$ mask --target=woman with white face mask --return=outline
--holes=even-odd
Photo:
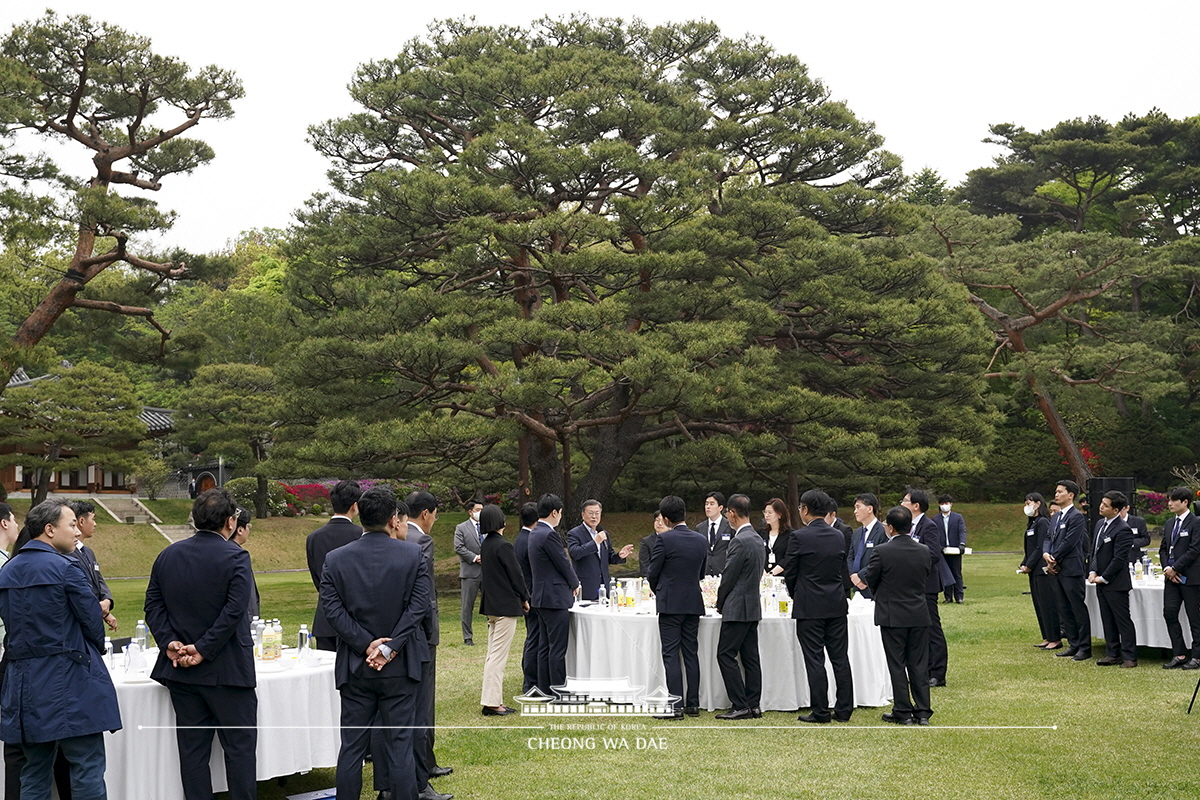
[[[1043,649],[1054,650],[1062,648],[1060,620],[1051,582],[1053,578],[1044,572],[1043,546],[1050,532],[1049,514],[1043,496],[1036,492],[1026,495],[1024,509],[1027,521],[1024,539],[1024,559],[1018,571],[1029,574],[1030,590],[1043,641],[1033,646]]]

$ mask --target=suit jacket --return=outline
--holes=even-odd
[[[702,616],[705,612],[700,583],[706,573],[710,548],[704,535],[681,524],[659,534],[652,548],[649,582],[656,597],[656,609],[659,614],[681,614]]]
[[[412,542],[393,539],[384,531],[369,531],[353,542],[330,553],[326,559],[320,591],[327,618],[337,637],[335,684],[340,689],[352,679],[373,680],[401,677],[420,682],[423,664],[430,660],[428,641],[422,626],[430,608],[428,566],[419,546]],[[381,637],[390,637],[388,645],[396,655],[380,670],[375,670],[364,661],[370,643]]]
[[[1173,566],[1176,572],[1186,577],[1189,583],[1200,580],[1200,568],[1197,568],[1197,562],[1200,557],[1200,520],[1189,510],[1184,517],[1181,529],[1175,534],[1176,517],[1169,518],[1165,523],[1162,541],[1160,548],[1160,563],[1164,566]]]
[[[474,561],[475,557],[481,555],[481,547],[480,534],[475,522],[469,518],[455,527],[454,535],[454,550],[460,559],[459,574],[460,578],[481,578],[481,564]]]
[[[848,555],[853,537],[853,529],[845,523],[839,518],[835,516],[834,522],[830,525],[843,534],[845,542],[845,550]],[[853,586],[848,571],[844,575],[843,587],[848,595]]]
[[[763,528],[758,531],[760,538],[765,549],[765,557],[764,568],[772,569],[776,566],[782,567],[785,563],[788,544],[791,531],[782,530],[776,538],[775,545],[771,545],[769,528]]]
[[[766,558],[766,552],[759,534],[749,525],[744,525],[728,543],[725,567],[722,573],[716,600],[716,608],[721,613],[723,621],[734,622],[748,622],[761,620],[762,614],[760,595],[760,584]]]
[[[574,591],[580,584],[578,577],[571,565],[557,531],[540,519],[531,530],[529,541],[529,554],[533,583],[530,607],[550,609],[569,609],[574,601]]]
[[[643,577],[648,578],[653,549],[653,545],[657,532],[642,538],[639,544],[639,574]]]
[[[848,605],[845,588],[847,569],[845,535],[822,519],[815,519],[807,525],[790,533],[783,575],[785,584],[793,601],[792,617],[796,619],[825,619],[848,615]]]
[[[861,526],[853,532],[851,542],[847,555],[847,569],[849,575],[859,573],[866,567],[873,549],[887,541],[887,536],[882,524],[877,520],[868,528]],[[862,590],[862,594],[870,600],[871,595],[869,587],[867,590]]]
[[[1150,543],[1151,536],[1145,519],[1137,515],[1129,514],[1125,519],[1133,534],[1133,548],[1130,553],[1130,562],[1139,560],[1142,554],[1142,548],[1147,547]]]
[[[925,596],[927,580],[934,564],[934,558],[928,547],[906,535],[898,535],[874,549],[866,568],[860,575],[860,580],[867,584],[874,597],[874,622],[883,627],[918,627],[931,625],[931,621]]]
[[[531,594],[532,588],[532,572],[529,560],[529,554],[528,549],[529,543],[530,529],[526,528],[521,528],[513,544],[515,557],[522,573],[526,588],[527,594]]]
[[[962,548],[966,546],[966,534],[965,523],[962,516],[957,512],[951,511],[948,516],[939,513],[934,516],[934,521],[942,535],[942,541],[943,547],[953,547]]]
[[[1039,572],[1046,565],[1043,557],[1044,549],[1050,530],[1050,519],[1046,517],[1038,517],[1028,518],[1024,539],[1024,558],[1021,564],[1033,572]]]
[[[488,616],[519,617],[525,613],[522,604],[530,599],[513,545],[497,532],[486,535],[481,543],[482,563],[480,613]]]
[[[1078,509],[1073,506],[1058,514],[1051,528],[1047,552],[1056,560],[1059,577],[1081,577],[1085,576],[1084,557],[1084,548],[1088,539],[1086,518]]]
[[[926,593],[936,594],[942,592],[943,588],[954,583],[954,579],[942,552],[942,536],[936,523],[929,519],[928,515],[922,515],[916,526],[916,537],[918,541],[926,546],[934,556],[933,568],[928,576],[926,586]]]
[[[576,574],[581,582],[581,599],[594,601],[598,599],[598,590],[601,585],[608,586],[610,578],[609,564],[623,564],[626,560],[613,551],[610,540],[606,539],[601,545],[597,545],[585,525],[581,524],[567,532],[567,546]]]
[[[727,520],[722,517],[717,527],[715,539],[710,536],[710,521],[706,518],[695,528],[696,532],[701,534],[706,539],[706,575],[719,575],[723,570],[727,556],[727,546],[734,533]]]
[[[114,687],[101,657],[104,635],[101,614],[89,580],[77,559],[62,555],[46,542],[33,540],[20,549],[0,573],[0,614],[7,624],[7,665],[0,702],[0,736],[6,743],[39,743],[121,729],[121,720]]]
[[[429,645],[436,646],[440,643],[440,627],[438,617],[438,606],[434,576],[434,547],[432,537],[427,534],[418,526],[410,520],[407,524],[406,541],[415,543],[419,546],[424,557],[428,573],[428,580],[429,608],[424,621],[423,626]]]
[[[99,601],[109,600],[111,604],[113,600],[112,593],[102,575],[93,550],[79,541],[74,554],[82,566],[92,588],[93,592]]]
[[[329,552],[358,539],[362,533],[362,528],[346,517],[337,517],[312,532],[306,539],[306,555],[308,568],[314,588],[318,590],[318,598],[313,620],[312,635],[322,639],[334,636],[334,632],[325,619],[319,593],[321,575],[325,559]]]
[[[145,619],[161,651],[150,675],[155,681],[249,688],[256,685],[252,641],[247,613],[253,582],[249,554],[235,543],[212,531],[200,530],[191,537],[172,544],[160,552],[154,563],[146,592]],[[177,669],[172,667],[164,649],[173,641],[194,645],[205,660],[196,666]]]
[[[1118,516],[1106,523],[1103,517],[1097,522],[1096,530],[1093,534],[1091,571],[1107,582],[1101,585],[1104,589],[1129,591],[1132,587],[1129,572],[1129,551],[1133,545],[1133,533],[1128,524]]]

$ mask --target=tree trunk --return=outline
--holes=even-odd
[[[37,469],[35,489],[31,499],[30,509],[44,502],[48,498],[49,485],[53,470],[48,467],[42,467]]]
[[[257,519],[264,519],[269,516],[268,503],[268,482],[266,477],[261,474],[257,476],[257,484],[255,498],[255,514]]]
[[[562,477],[563,473],[555,442],[533,437],[530,442],[530,470],[532,478],[531,487],[531,499],[536,501],[542,494],[552,493],[562,497],[563,493]]]
[[[1074,479],[1081,487],[1085,487],[1088,481],[1093,475],[1078,445],[1057,409],[1052,394],[1035,378],[1030,378],[1028,382],[1038,403],[1040,409],[1047,423],[1066,457]]]

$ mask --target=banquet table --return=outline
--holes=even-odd
[[[257,676],[258,714],[257,777],[258,781],[305,772],[317,767],[336,766],[340,736],[339,727],[340,701],[333,679],[333,654],[315,650],[320,663],[304,668],[290,660],[278,665],[260,666]],[[141,675],[128,681],[122,669],[112,671],[123,727],[118,733],[104,735],[107,762],[106,779],[108,797],[124,800],[183,800],[175,731],[175,716],[167,688]],[[219,740],[215,738],[211,764],[214,792],[227,789],[223,754]],[[4,766],[0,760],[0,781]]]
[[[651,693],[666,686],[657,620],[654,613],[613,612],[599,606],[577,606],[571,609],[571,632],[567,655],[567,673],[570,679],[614,680],[622,679]],[[797,638],[795,620],[788,617],[766,617],[758,624],[759,648],[763,674],[761,709],[765,711],[792,711],[809,706],[808,684],[802,655]],[[880,633],[873,620],[873,602],[857,598],[851,602],[847,628],[856,706],[885,706],[891,703],[891,688]],[[711,610],[700,621],[698,639],[700,665],[700,705],[708,711],[731,706],[715,658],[721,618]],[[832,707],[835,690],[830,663],[826,661]]]
[[[1135,626],[1137,645],[1170,649],[1171,645],[1162,611],[1163,607],[1164,580],[1160,577],[1151,580],[1135,581],[1129,595],[1131,617]],[[1086,601],[1089,613],[1092,637],[1104,640],[1103,629],[1095,584],[1086,584]],[[1185,642],[1190,642],[1190,630],[1185,613],[1181,608],[1180,615]]]

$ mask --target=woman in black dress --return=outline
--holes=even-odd
[[[1033,646],[1043,649],[1055,650],[1062,647],[1059,616],[1052,584],[1053,578],[1044,572],[1043,546],[1049,534],[1050,522],[1047,506],[1041,494],[1035,492],[1026,495],[1024,509],[1027,519],[1027,525],[1024,537],[1024,558],[1019,570],[1029,575],[1030,590],[1043,641]]]
[[[768,574],[774,576],[782,575],[784,557],[786,553],[789,535],[791,531],[790,518],[786,504],[779,498],[772,498],[765,506],[763,514],[763,527],[758,530],[767,548],[767,557],[764,571]]]
[[[513,545],[504,538],[505,516],[497,505],[491,504],[482,509],[479,519],[481,535],[481,600],[480,611],[488,619],[488,646],[484,668],[481,700],[482,714],[486,716],[511,714],[513,710],[503,704],[503,680],[510,647],[515,633],[517,620],[529,609],[529,596]]]

